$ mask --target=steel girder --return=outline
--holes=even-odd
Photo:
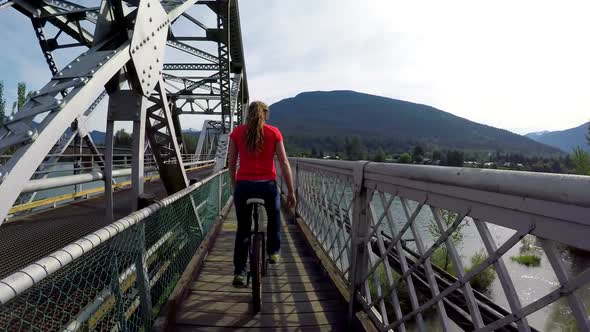
[[[132,35],[138,12],[136,5],[120,0],[104,0],[101,7],[88,8],[73,2],[54,0],[37,1],[29,0],[15,0],[10,6],[32,19],[37,33],[43,33],[43,28],[49,26],[58,32],[54,38],[40,37],[43,52],[54,75],[45,86],[35,93],[15,116],[8,119],[0,130],[0,153],[13,145],[18,149],[0,170],[0,220],[4,220],[10,208],[36,170],[60,140],[66,129],[88,109],[92,109],[93,102],[109,84],[125,84],[132,89],[137,90],[140,73],[135,73],[135,64],[131,62],[131,41],[128,36]],[[172,118],[183,112],[175,104],[183,102],[184,96],[191,99],[190,103],[198,102],[193,95],[195,90],[213,91],[221,96],[220,100],[225,118],[230,117],[231,107],[230,82],[232,74],[241,74],[240,92],[236,94],[243,102],[247,97],[241,35],[234,36],[240,32],[237,0],[198,1],[162,1],[168,26],[174,27],[180,17],[186,18],[193,5],[206,4],[218,17],[218,28],[223,27],[227,38],[216,40],[221,57],[213,56],[191,44],[173,40],[174,36],[170,33],[164,43],[196,58],[185,62],[204,59],[219,67],[220,71],[207,79],[194,81],[187,75],[175,75],[184,85],[174,91],[167,90],[160,95],[159,109],[146,116],[146,128],[163,127],[169,136],[168,144],[151,148],[178,150],[178,142],[174,142],[180,128],[175,128]],[[89,48],[60,70],[51,53],[64,47],[85,46]],[[160,73],[158,92],[165,91],[164,85],[170,77],[168,73]],[[75,43],[58,42],[59,35],[66,35],[74,39]],[[110,5],[107,12],[100,16],[99,9]],[[190,22],[204,28],[203,24],[188,17]],[[232,127],[232,122],[221,128],[226,131]],[[155,118],[164,111],[163,122]],[[173,103],[173,117],[167,98]],[[96,29],[88,28],[89,24],[97,24]],[[176,151],[163,156],[178,155]],[[232,49],[230,42],[240,47]],[[153,94],[146,98],[153,102]],[[220,7],[228,10],[217,11]],[[105,168],[105,173],[113,171]],[[160,134],[151,133],[154,137]],[[232,111],[237,111],[238,105]]]

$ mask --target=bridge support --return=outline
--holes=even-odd
[[[364,282],[364,277],[368,270],[369,254],[368,247],[370,224],[366,209],[367,191],[363,186],[364,174],[364,168],[367,162],[358,162],[355,167],[353,177],[354,193],[352,205],[353,205],[352,223],[351,238],[350,277],[351,288],[349,304],[349,320],[352,320],[356,312],[355,299],[357,291],[363,288]]]

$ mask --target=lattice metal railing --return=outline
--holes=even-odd
[[[222,208],[229,200],[231,193],[227,171],[214,175],[152,205],[117,221],[73,243],[0,281],[0,331],[74,331],[78,330],[125,331],[150,330],[151,325],[205,236],[219,216]]]
[[[329,256],[353,295],[355,305],[365,311],[380,330],[471,330],[486,331],[509,330],[527,331],[542,330],[590,330],[588,315],[590,269],[586,259],[579,259],[573,264],[572,257],[587,257],[590,246],[590,177],[563,175],[359,162],[315,160],[292,158],[298,200],[297,211]],[[543,263],[542,271],[520,265],[517,261],[527,264]],[[542,287],[531,293],[537,279],[543,280]],[[282,191],[287,189],[281,181]]]

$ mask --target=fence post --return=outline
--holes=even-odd
[[[218,174],[218,215],[221,216],[221,212],[223,208],[222,197],[223,178],[222,174]]]
[[[137,252],[135,264],[136,270],[137,282],[139,290],[140,303],[143,315],[144,325],[146,331],[151,329],[152,316],[153,316],[149,276],[147,268],[147,257],[145,247],[145,221],[144,221],[134,229],[136,241],[136,248]]]
[[[294,186],[296,200],[296,204],[294,208],[295,214],[296,217],[297,215],[298,208],[299,202],[299,165],[298,160],[300,159],[295,159],[295,167]]]
[[[367,273],[368,267],[368,253],[367,249],[368,237],[370,226],[369,218],[367,216],[367,191],[364,187],[363,183],[364,177],[364,169],[368,161],[360,161],[354,166],[353,175],[353,208],[351,228],[351,255],[350,260],[351,264],[350,277],[349,319],[352,321],[355,310],[355,294],[358,289],[362,287],[363,276]]]

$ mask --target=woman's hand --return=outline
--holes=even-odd
[[[289,192],[287,199],[288,206],[291,210],[292,209],[295,207],[296,203],[296,198],[294,193],[293,192]]]

